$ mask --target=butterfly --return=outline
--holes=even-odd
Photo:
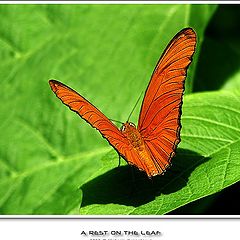
[[[159,60],[153,72],[143,100],[138,121],[137,128],[134,123],[128,121],[122,124],[120,129],[98,109],[86,99],[71,88],[56,80],[49,80],[50,87],[59,99],[73,111],[90,124],[92,127],[97,129],[101,134],[118,153],[123,158],[130,164],[145,172],[149,178],[158,175],[163,174],[170,165],[177,146],[180,141],[180,133],[181,125],[180,121],[181,113],[182,101],[184,90],[184,85],[187,73],[187,69],[191,62],[196,46],[196,34],[192,28],[185,28],[175,35],[166,48]]]

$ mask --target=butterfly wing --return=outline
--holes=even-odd
[[[77,113],[80,117],[87,121],[92,127],[97,129],[101,133],[103,137],[107,139],[110,144],[124,157],[126,156],[126,152],[129,151],[128,141],[117,127],[101,112],[95,107],[87,100],[72,89],[65,85],[55,80],[50,80],[49,83],[52,90],[61,101],[66,105],[73,111]]]
[[[182,100],[184,89],[184,83],[186,76],[188,67],[192,61],[192,57],[195,51],[196,43],[196,33],[190,28],[186,28],[177,33],[168,45],[156,66],[145,94],[138,122],[138,129],[152,158],[156,165],[161,166],[160,168],[156,168],[159,174],[165,171],[165,169],[169,166],[171,158],[174,156],[176,147],[180,140],[180,130],[181,126],[180,121]]]

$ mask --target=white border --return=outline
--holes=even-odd
[[[44,219],[46,220],[39,219],[35,220],[31,219],[15,219],[17,220],[6,221],[2,221],[0,235],[1,239],[33,240],[53,239],[64,240],[68,239],[89,240],[177,240],[192,240],[215,239],[219,240],[236,239],[239,234],[239,220],[223,220],[219,219],[214,221],[208,219],[200,220],[185,219],[179,220],[173,219],[161,220],[151,220],[147,221],[143,219],[128,220],[124,219],[119,219],[115,220],[111,219],[105,219],[101,220],[97,219],[75,219],[71,220],[63,219]],[[144,234],[147,232],[157,231],[161,233],[152,237]],[[107,231],[106,235],[99,233],[101,231]],[[115,234],[117,230],[118,234]]]

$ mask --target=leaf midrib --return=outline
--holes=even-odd
[[[101,147],[103,148],[96,149],[94,152],[90,151],[83,153],[71,155],[67,157],[61,158],[57,160],[53,161],[49,159],[49,162],[40,166],[37,166],[34,168],[29,169],[25,171],[19,172],[8,177],[4,179],[0,182],[0,185],[17,178],[24,178],[28,176],[38,172],[42,170],[46,169],[55,165],[68,164],[68,163],[73,161],[77,161],[80,159],[84,159],[92,157],[96,155],[101,154],[107,153],[110,149],[110,147]]]

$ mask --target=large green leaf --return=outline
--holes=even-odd
[[[240,93],[236,94],[221,91],[221,92],[194,94],[185,97],[182,120],[183,126],[181,137],[182,141],[179,147],[177,157],[173,159],[173,165],[164,176],[155,177],[151,181],[144,175],[137,174],[135,180],[131,179],[129,167],[125,166],[118,169],[113,169],[116,164],[116,156],[112,155],[112,162],[109,161],[110,156],[108,154],[103,160],[103,166],[87,183],[82,186],[83,194],[82,208],[79,211],[84,214],[164,214],[169,212],[180,206],[217,192],[235,183],[240,180],[240,113],[239,109],[240,97]]]
[[[106,141],[100,137],[99,133],[92,128],[61,104],[51,91],[48,84],[48,79],[58,79],[77,90],[99,108],[110,118],[124,121],[127,117],[140,93],[145,89],[155,64],[167,43],[183,27],[192,26],[198,34],[198,52],[200,48],[204,30],[216,7],[212,5],[0,5],[0,45],[1,63],[0,67],[1,89],[0,155],[0,214],[59,214],[76,213],[81,203],[82,196],[79,187],[94,173],[99,169],[102,156],[111,149]],[[186,83],[187,92],[191,92],[191,80],[199,55],[195,55],[194,62],[189,70],[189,77]],[[132,120],[138,119],[136,110]]]

